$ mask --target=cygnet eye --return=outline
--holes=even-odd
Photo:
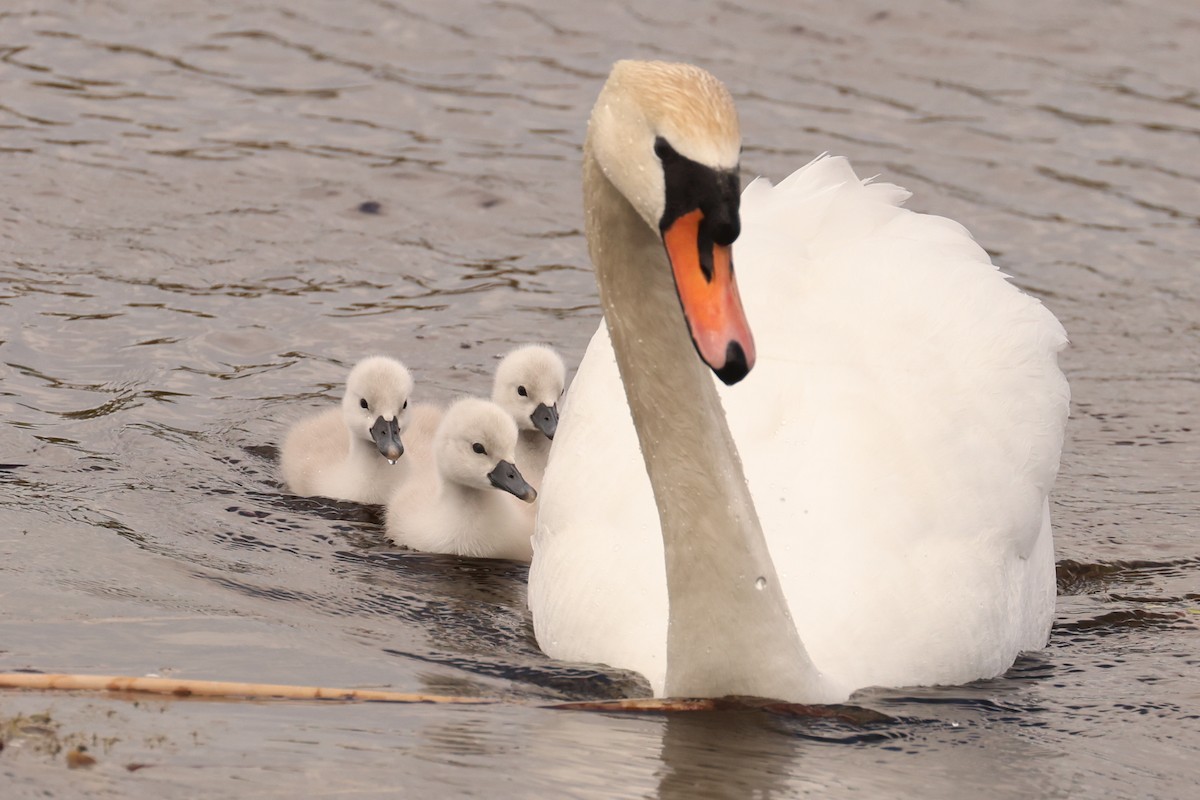
[[[523,397],[527,397],[528,393],[525,386],[520,385],[517,390],[518,394]]]
[[[402,410],[404,410],[406,409],[408,405],[408,401],[406,400],[405,400],[402,406]]]
[[[361,398],[363,399],[360,399],[360,404],[361,408],[365,409],[369,409],[369,405],[367,400],[365,398]]]
[[[480,443],[476,442],[472,446],[473,451],[478,454],[486,454],[486,450],[484,446]]]

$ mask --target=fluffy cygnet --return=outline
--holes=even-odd
[[[396,359],[374,355],[357,363],[348,376],[345,393],[340,406],[300,421],[290,430],[284,442],[281,455],[282,474],[289,490],[297,495],[315,495],[364,503],[384,503],[409,471],[400,434],[405,429],[406,411],[413,384],[409,371]]]
[[[553,349],[540,345],[529,345],[512,350],[498,365],[494,381],[492,399],[509,413],[517,425],[519,432],[516,461],[526,478],[536,487],[540,485],[558,423],[558,402],[564,391],[566,371],[562,360]]]
[[[433,470],[414,465],[415,473],[392,495],[387,508],[387,534],[397,543],[417,550],[475,557],[505,558],[528,561],[532,555],[531,541],[532,525],[523,505],[515,502],[509,494],[531,504],[537,495],[514,464],[518,436],[515,423],[501,407],[483,399],[465,398],[447,408],[433,440],[432,452]]]

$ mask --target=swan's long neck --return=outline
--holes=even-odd
[[[670,604],[666,693],[673,696],[753,695],[787,699],[814,696],[821,679],[806,653],[790,617],[713,380],[690,341],[661,239],[604,175],[589,148],[585,149],[584,184],[589,246],[611,339],[660,515]]]

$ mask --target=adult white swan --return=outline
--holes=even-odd
[[[737,197],[740,130],[729,94],[715,78],[694,66],[622,61],[615,66],[592,112],[584,153],[584,194],[587,236],[605,316],[571,387],[543,483],[529,594],[538,643],[553,658],[613,664],[642,672],[657,693],[677,696],[758,695],[803,702],[837,701],[864,686],[957,683],[1004,672],[1020,651],[1045,645],[1056,588],[1047,496],[1057,472],[1069,390],[1055,359],[1067,338],[1045,307],[1012,286],[959,224],[899,208],[908,193],[894,185],[862,183],[843,159],[819,158],[775,187],[759,179]],[[728,246],[734,241],[745,312],[743,316]],[[704,362],[727,383],[744,381],[719,391]]]

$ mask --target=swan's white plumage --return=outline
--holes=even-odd
[[[1047,496],[1057,470],[1070,393],[1055,356],[1067,341],[1062,327],[1040,303],[1012,286],[960,224],[899,207],[909,193],[889,184],[863,184],[845,159],[821,157],[774,187],[760,178],[742,196],[742,232],[733,252],[743,301],[758,346],[758,365],[741,384],[719,390],[779,579],[804,646],[837,696],[871,685],[958,683],[1001,673],[1021,650],[1044,646],[1053,613],[1055,585]],[[605,663],[641,671],[659,693],[664,685],[667,633],[667,592],[657,510],[604,324],[590,343],[570,390],[543,483],[529,595],[539,645],[556,659]]]

